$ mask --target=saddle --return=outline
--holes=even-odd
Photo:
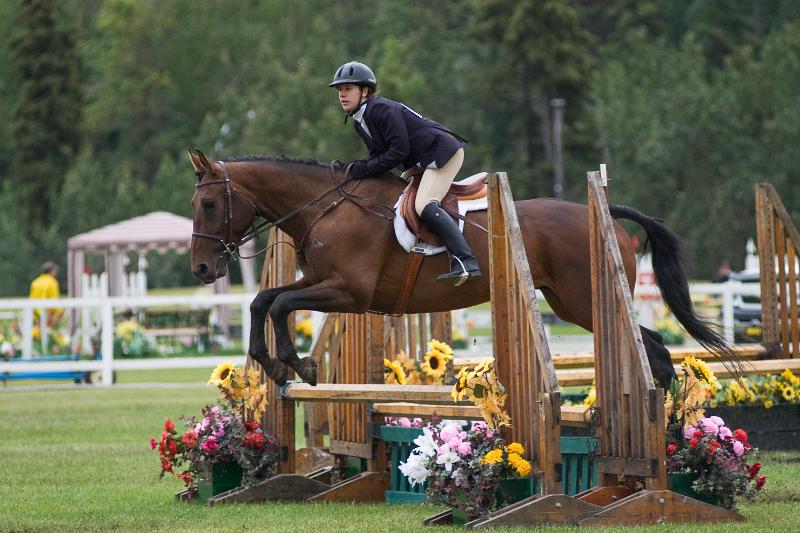
[[[443,246],[442,241],[431,231],[425,225],[415,210],[415,202],[422,174],[425,170],[417,167],[403,173],[404,178],[411,176],[411,182],[406,188],[400,208],[400,212],[408,228],[421,240],[435,246]],[[487,195],[486,172],[482,172],[453,183],[441,203],[441,207],[449,213],[458,213],[458,202],[483,198]]]

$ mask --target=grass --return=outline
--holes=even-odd
[[[178,419],[180,414],[197,414],[202,405],[212,402],[216,391],[209,386],[172,388],[61,388],[49,390],[6,390],[0,394],[0,452],[3,459],[0,469],[0,531],[234,531],[397,532],[424,531],[420,521],[440,509],[432,506],[265,504],[210,507],[176,502],[172,496],[181,490],[181,483],[175,478],[158,479],[158,457],[149,447],[149,439],[157,436],[165,418]],[[758,502],[740,506],[748,521],[741,525],[676,526],[624,529],[628,531],[779,531],[797,530],[797,505],[800,500],[800,453],[776,452],[763,454],[764,470],[770,481]],[[171,382],[179,381],[172,370],[163,373]],[[464,531],[457,528],[436,528],[435,532]],[[623,528],[607,528],[602,531],[623,531]],[[203,371],[200,381],[207,379],[207,371]]]

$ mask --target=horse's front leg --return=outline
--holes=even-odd
[[[254,359],[261,365],[268,377],[279,385],[283,385],[286,381],[288,376],[287,366],[279,360],[269,356],[264,330],[267,313],[277,297],[286,292],[303,288],[309,285],[303,277],[293,283],[260,291],[254,299],[250,306],[251,318],[251,329],[248,355]]]
[[[308,310],[324,312],[335,311],[349,311],[355,309],[355,301],[352,295],[341,287],[340,283],[329,280],[298,290],[282,294],[277,297],[268,312],[272,321],[276,337],[278,359],[292,367],[302,380],[312,385],[316,385],[318,364],[310,357],[300,359],[292,342],[287,321],[290,313],[299,310]]]

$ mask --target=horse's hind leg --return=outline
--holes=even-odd
[[[328,280],[321,283],[279,295],[269,309],[269,315],[272,320],[276,338],[278,357],[282,362],[292,367],[302,380],[312,385],[316,385],[318,364],[310,357],[300,359],[289,334],[288,323],[289,314],[298,310],[310,310],[323,312],[348,310],[357,311],[364,311],[356,308],[355,301],[350,293],[337,287],[333,281]]]
[[[267,376],[279,385],[283,385],[286,381],[288,376],[288,370],[286,365],[278,359],[269,357],[268,349],[266,344],[264,328],[267,312],[277,297],[285,292],[296,290],[308,286],[308,282],[303,278],[293,283],[260,291],[254,299],[250,306],[251,318],[251,329],[248,355],[257,361],[263,368]]]
[[[640,326],[643,341],[653,376],[659,385],[669,391],[671,381],[677,377],[672,362],[670,353],[663,343],[663,339],[660,334],[643,326]]]

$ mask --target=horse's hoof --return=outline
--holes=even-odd
[[[301,358],[299,363],[294,368],[298,376],[305,382],[313,386],[317,385],[318,364],[310,357]]]
[[[284,363],[276,359],[267,357],[266,360],[266,364],[262,366],[268,378],[274,382],[279,386],[285,385],[288,379],[288,366]]]

